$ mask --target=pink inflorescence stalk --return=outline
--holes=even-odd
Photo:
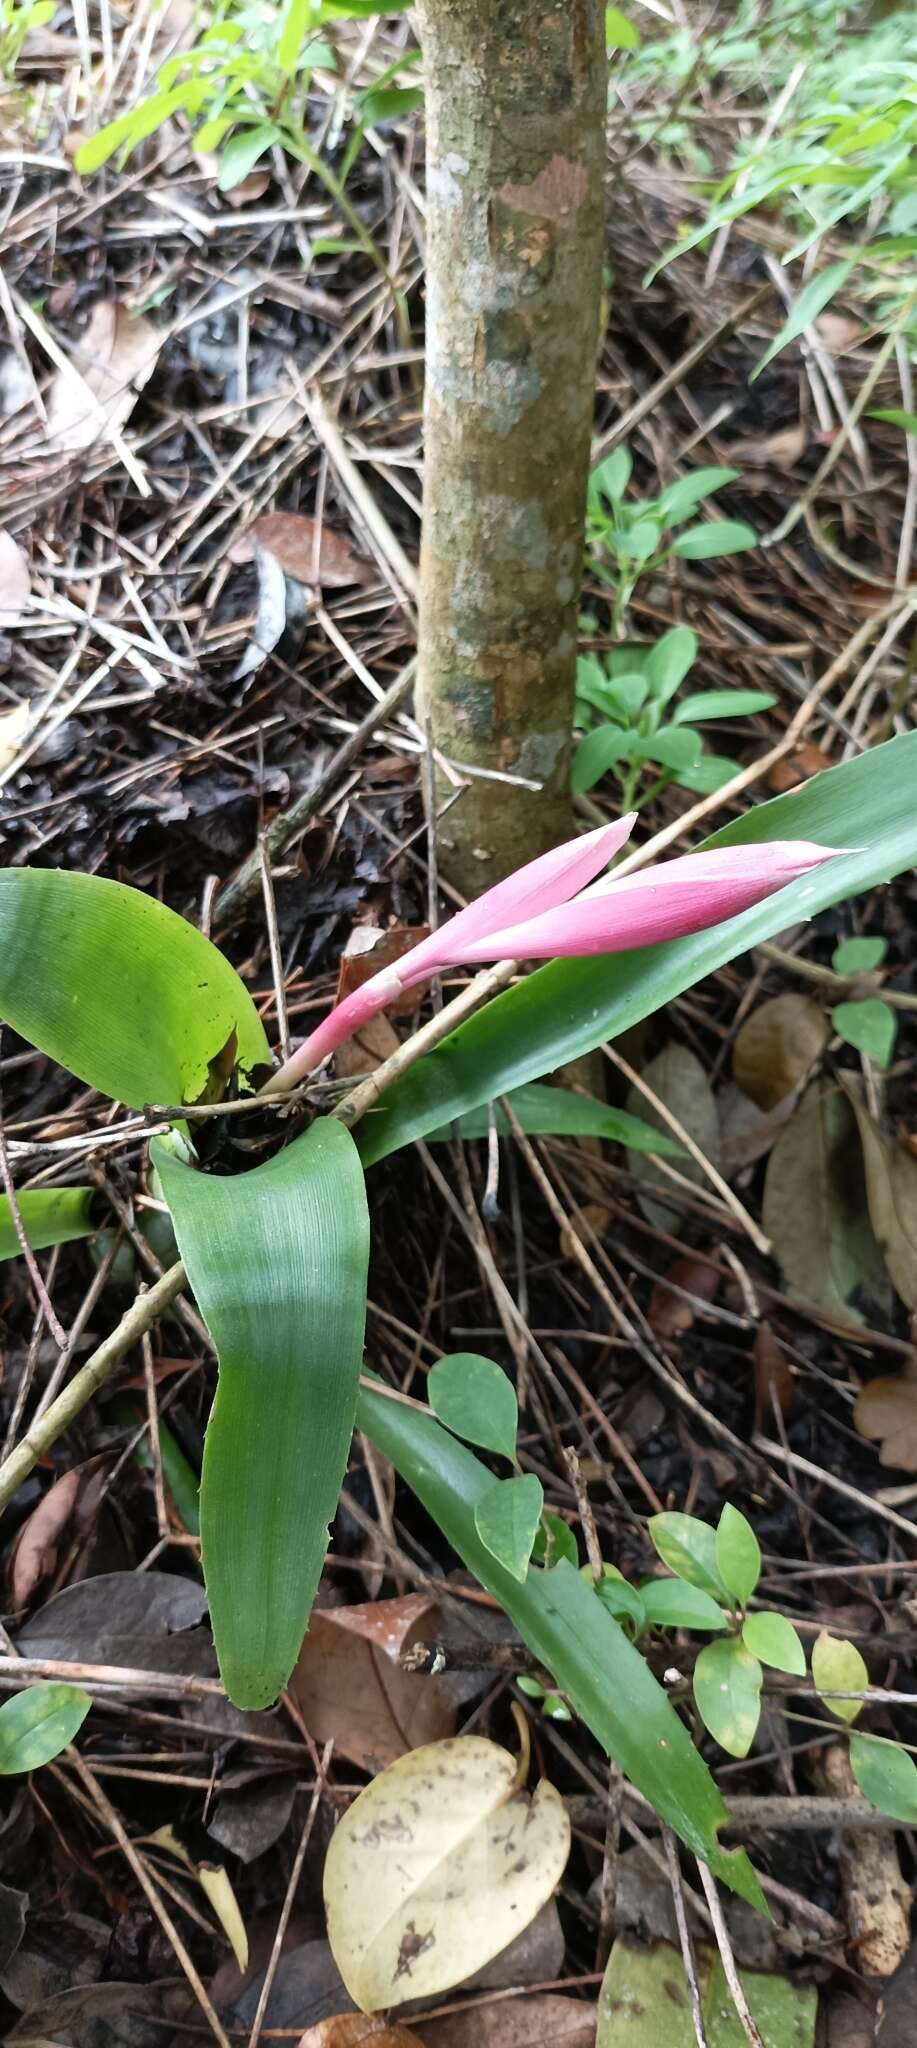
[[[403,991],[450,967],[513,959],[529,960],[624,951],[699,931],[737,915],[843,850],[801,841],[778,841],[725,847],[687,856],[622,877],[595,880],[626,841],[635,823],[635,812],[615,824],[603,826],[530,862],[448,921],[395,964],[387,967],[338,1004],[268,1082],[265,1093],[292,1088],[374,1015],[394,1001]]]

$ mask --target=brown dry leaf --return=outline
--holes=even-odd
[[[832,355],[840,355],[856,345],[863,337],[862,323],[853,317],[833,310],[828,310],[817,316],[814,325],[819,338]]]
[[[770,1434],[774,1425],[774,1396],[784,1419],[791,1413],[795,1398],[795,1383],[792,1372],[781,1347],[768,1323],[762,1321],[757,1330],[752,1354],[755,1386],[755,1402],[753,1432]]]
[[[871,1118],[859,1089],[851,1081],[846,1090],[853,1109],[862,1146],[868,1205],[873,1229],[893,1285],[908,1308],[917,1310],[917,1161],[911,1152],[883,1134]]]
[[[859,1141],[852,1109],[843,1095],[817,1081],[807,1089],[790,1122],[779,1137],[768,1161],[763,1198],[763,1222],[789,1287],[798,1298],[852,1322],[863,1320],[850,1301],[857,1293],[881,1305],[889,1292],[880,1254],[870,1222]]]
[[[398,1657],[418,1639],[438,1633],[439,1611],[424,1595],[315,1612],[289,1686],[314,1739],[320,1743],[333,1736],[337,1751],[365,1769],[379,1770],[415,1748],[452,1734],[456,1712],[435,1677],[419,1678],[402,1669]]]
[[[549,1994],[530,1998],[514,1998],[495,2004],[473,2005],[464,2011],[425,2021],[418,2026],[418,2036],[423,2048],[594,2048],[596,2032],[596,2009],[575,1999]]]
[[[337,1079],[352,1079],[372,1072],[398,1049],[400,1041],[387,1016],[381,1013],[371,1019],[339,1047],[335,1055],[335,1074]]]
[[[776,1109],[766,1113],[758,1108],[732,1080],[718,1090],[717,1103],[721,1127],[721,1169],[727,1179],[731,1180],[770,1152],[781,1131],[791,1118],[795,1105],[795,1096],[788,1096]]]
[[[808,441],[808,429],[801,423],[776,430],[769,435],[738,440],[723,451],[725,460],[743,465],[775,467],[784,470],[792,470],[805,452]]]
[[[566,1258],[577,1258],[576,1246],[578,1242],[584,1242],[589,1247],[590,1233],[601,1240],[604,1236],[613,1213],[602,1203],[593,1202],[574,1208],[571,1212],[569,1221],[564,1223],[559,1234],[560,1254]]]
[[[838,1834],[839,1863],[845,1910],[854,1948],[850,1960],[868,1977],[891,1978],[909,1952],[911,1892],[901,1870],[894,1831],[872,1833],[852,1830]],[[834,1797],[853,1798],[858,1795],[846,1745],[833,1746],[823,1753],[818,1773],[826,1791]]]
[[[770,790],[779,793],[787,792],[834,765],[832,758],[812,743],[803,743],[790,755],[777,762],[768,774],[767,783]]]
[[[672,1292],[669,1282],[703,1302],[714,1302],[723,1276],[706,1261],[689,1257],[679,1257],[669,1269],[665,1281],[657,1281],[652,1290],[648,1311],[648,1320],[656,1336],[663,1340],[678,1337],[692,1328],[698,1312],[693,1303]]]
[[[21,624],[30,597],[30,576],[27,561],[17,542],[5,528],[0,528],[0,629]]]
[[[737,1034],[733,1052],[733,1075],[738,1086],[763,1112],[774,1109],[807,1077],[831,1037],[829,1024],[817,1005],[807,996],[790,992],[762,1003],[745,1021]]]
[[[304,584],[335,588],[357,584],[367,587],[378,582],[378,573],[373,565],[354,553],[348,541],[322,521],[316,579],[316,522],[306,515],[274,511],[261,517],[235,539],[228,551],[229,559],[237,564],[253,560],[256,547],[262,547],[274,555],[286,574]]]
[[[363,2044],[372,2043],[374,2048],[422,2048],[421,2037],[399,2026],[393,2026],[375,2016],[358,2013],[341,2015],[320,2021],[301,2036],[296,2048],[363,2048]]]
[[[61,452],[78,452],[91,446],[103,433],[117,433],[129,417],[137,398],[155,368],[161,341],[160,332],[147,318],[131,316],[123,305],[111,300],[95,301],[87,329],[71,348],[72,370],[57,370],[46,399],[47,420],[46,439],[48,446]]]
[[[643,1081],[689,1133],[708,1162],[718,1168],[720,1164],[720,1136],[718,1115],[711,1087],[700,1059],[687,1047],[673,1041],[642,1070]],[[669,1176],[663,1163],[655,1161],[650,1155],[628,1149],[627,1164],[636,1184],[639,1207],[650,1222],[664,1230],[674,1230],[685,1207],[676,1182]],[[633,1086],[626,1097],[626,1111],[673,1136],[670,1126],[642,1092]],[[710,1187],[706,1174],[694,1158],[688,1155],[675,1161],[679,1176],[704,1188]]]
[[[917,1379],[906,1376],[881,1376],[860,1390],[853,1412],[854,1425],[859,1434],[870,1441],[882,1443],[879,1459],[881,1466],[917,1472]]]
[[[57,1569],[62,1542],[75,1516],[75,1532],[91,1523],[97,1512],[101,1493],[104,1489],[107,1460],[95,1457],[61,1475],[42,1497],[18,1533],[8,1563],[11,1603],[18,1612],[28,1605],[43,1582],[52,1577]]]

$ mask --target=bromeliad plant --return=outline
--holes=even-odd
[[[200,1505],[203,1562],[221,1671],[229,1696],[246,1709],[266,1706],[287,1680],[308,1621],[355,1422],[389,1458],[464,1562],[500,1603],[565,1700],[686,1842],[745,1897],[760,1898],[749,1864],[719,1847],[724,1804],[686,1728],[634,1644],[546,1529],[541,1563],[525,1558],[516,1515],[494,1518],[494,1471],[433,1414],[403,1404],[361,1377],[369,1233],[364,1172],[377,1159],[531,1083],[660,1007],[713,968],[832,902],[873,886],[915,860],[917,835],[912,799],[917,735],[903,736],[736,820],[694,856],[639,873],[596,880],[633,821],[604,828],[534,863],[460,914],[397,966],[399,988],[455,965],[505,958],[548,960],[469,1018],[386,1089],[352,1137],[356,1096],[308,1124],[283,1119],[275,1153],[248,1172],[207,1172],[191,1141],[190,1105],[263,1086],[288,1088],[397,990],[389,974],[334,1012],[277,1076],[257,1008],[227,959],[185,920],[141,892],[91,876],[21,868],[0,873],[0,1013],[21,1034],[90,1085],[133,1108],[167,1105],[151,1148],[183,1260],[153,1290],[161,1304],[190,1284],[219,1354],[219,1384],[205,1443]],[[0,1507],[77,1407],[71,1388],[30,1432],[0,1475]],[[138,1327],[131,1310],[122,1335],[76,1376],[86,1400]],[[77,1190],[59,1218],[62,1236],[91,1225]],[[45,1245],[53,1240],[55,1219],[46,1206],[34,1213]],[[34,1196],[46,1205],[46,1191],[31,1190],[21,1204],[27,1230]]]

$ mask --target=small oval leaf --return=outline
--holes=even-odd
[[[757,1585],[761,1569],[761,1554],[755,1533],[745,1516],[730,1503],[725,1503],[716,1534],[716,1559],[718,1572],[728,1590],[742,1606],[746,1606]]]
[[[30,1686],[6,1701],[0,1709],[0,1775],[30,1772],[50,1762],[71,1742],[81,1726],[91,1705],[90,1695],[81,1688],[62,1683],[49,1683]]]
[[[796,1629],[786,1617],[772,1611],[761,1611],[747,1616],[743,1625],[742,1638],[746,1648],[761,1662],[771,1668],[793,1675],[803,1676],[806,1669],[805,1653]]]
[[[715,1531],[707,1524],[694,1517],[675,1511],[652,1516],[647,1524],[652,1543],[663,1563],[681,1579],[707,1593],[715,1600],[729,1601],[729,1592],[722,1578],[717,1561]]]
[[[493,1557],[521,1584],[525,1581],[543,1506],[543,1489],[537,1477],[529,1473],[511,1479],[494,1481],[475,1506],[475,1525],[479,1538]]]
[[[693,1683],[695,1703],[706,1728],[730,1755],[743,1759],[748,1754],[757,1728],[760,1711],[760,1694],[763,1676],[761,1665],[736,1637],[727,1637],[708,1644],[700,1652],[695,1665]]]
[[[668,1579],[659,1578],[644,1583],[640,1589],[647,1621],[650,1625],[667,1628],[682,1628],[716,1632],[725,1630],[729,1625],[727,1617],[717,1602],[709,1593],[678,1578]]]
[[[868,1800],[882,1812],[908,1825],[917,1824],[917,1769],[913,1757],[894,1742],[855,1732],[850,1739],[849,1751],[851,1768],[860,1790]]]
[[[862,1711],[863,1701],[855,1699],[824,1698],[825,1693],[866,1692],[870,1686],[867,1667],[858,1649],[846,1639],[835,1638],[823,1630],[814,1644],[811,1660],[813,1680],[826,1708],[841,1721],[852,1723]]]
[[[442,1359],[430,1370],[427,1383],[428,1400],[433,1411],[444,1425],[465,1441],[500,1454],[512,1461],[515,1457],[518,1414],[516,1392],[504,1371],[488,1357],[472,1353],[458,1353]]]

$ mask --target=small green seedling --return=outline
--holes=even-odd
[[[832,1027],[845,1042],[884,1069],[890,1064],[897,1033],[897,1019],[893,1008],[878,995],[857,997],[839,1004],[832,1011]],[[849,939],[841,942],[834,952],[832,966],[836,973],[851,977],[872,973],[882,965],[887,949],[887,941],[881,937]]]
[[[586,522],[587,563],[590,570],[612,590],[612,636],[618,636],[630,599],[640,579],[654,573],[671,557],[698,562],[747,550],[757,545],[757,535],[747,523],[733,520],[703,520],[698,517],[702,503],[741,475],[736,469],[718,466],[699,469],[673,482],[656,499],[628,500],[626,495],[632,472],[632,457],[623,444],[593,470],[589,480]]]
[[[611,770],[620,784],[622,810],[641,808],[671,782],[702,795],[722,787],[738,770],[738,763],[729,757],[705,753],[699,727],[708,722],[746,717],[771,708],[776,700],[766,692],[726,689],[695,692],[668,708],[697,657],[697,638],[691,629],[677,625],[652,647],[629,645],[613,647],[603,659],[590,653],[579,656],[576,681],[576,725],[583,733],[574,758],[571,783],[576,794],[589,790]],[[641,796],[640,785],[648,766],[660,771]]]

